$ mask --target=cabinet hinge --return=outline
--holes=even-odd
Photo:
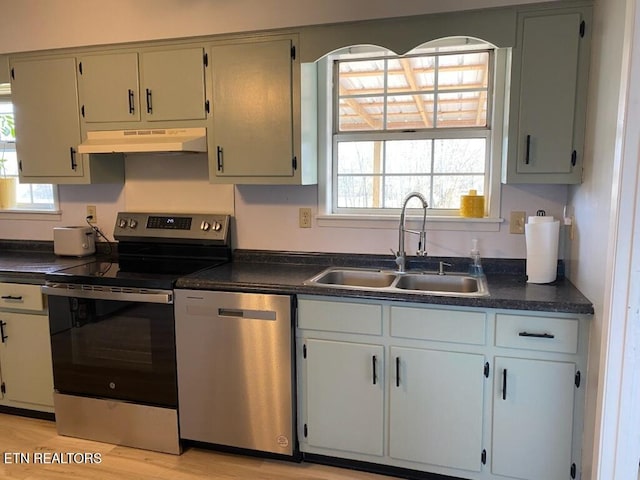
[[[571,164],[574,168],[576,166],[577,160],[577,151],[575,150],[573,150],[571,156]]]
[[[297,158],[295,155],[292,160],[292,166],[293,170],[297,170]]]
[[[487,379],[489,377],[490,371],[490,366],[489,362],[486,362],[484,366],[484,375]]]
[[[84,119],[85,116],[85,107],[83,104],[81,107],[81,114]]]
[[[482,453],[481,454],[481,463],[484,465],[486,465],[487,458],[487,454],[486,449],[483,449]]]
[[[303,434],[306,439],[308,436],[308,429],[307,424],[304,424],[303,429]]]
[[[79,62],[78,66],[79,72],[82,76],[83,73],[83,69],[82,62]]]
[[[11,77],[14,81],[15,79],[15,72],[14,68],[11,68]]]
[[[296,58],[296,46],[292,46],[291,49],[291,57],[294,61]]]
[[[581,38],[583,38],[585,36],[586,28],[586,24],[584,20],[580,23],[579,32]]]
[[[574,479],[576,478],[577,468],[575,463],[572,463],[570,470],[570,475],[572,479]]]
[[[205,52],[203,58],[203,63],[205,67],[208,67],[208,53]]]
[[[207,114],[210,113],[210,104],[209,100],[206,100],[205,103],[205,110]]]
[[[22,166],[22,162],[20,159],[18,163],[19,169],[21,171],[23,170]]]
[[[581,383],[581,372],[579,371],[577,371],[575,375],[574,382],[576,387],[579,388]]]
[[[303,346],[303,358],[307,359],[307,347],[305,343]]]
[[[0,386],[0,392],[3,394],[7,393],[6,392],[6,387],[4,382],[2,382]]]

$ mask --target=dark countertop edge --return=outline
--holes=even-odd
[[[217,281],[184,278],[178,280],[175,288],[182,289],[205,290],[290,295],[304,295],[324,297],[334,297],[390,301],[408,303],[418,303],[436,305],[499,309],[537,311],[580,314],[594,314],[592,303],[563,303],[551,301],[521,300],[515,300],[496,298],[491,296],[483,297],[464,297],[414,294],[392,293],[388,294],[380,292],[360,290],[321,288],[311,286]]]

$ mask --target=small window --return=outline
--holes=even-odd
[[[56,190],[52,184],[23,184],[19,182],[19,176],[18,163],[15,146],[16,136],[13,112],[13,106],[11,102],[9,84],[0,84],[0,210],[41,211],[49,212],[57,210]]]
[[[500,153],[494,148],[493,125],[502,118],[493,115],[496,49],[491,45],[471,39],[447,39],[422,47],[402,56],[375,47],[356,47],[333,54],[329,59],[331,78],[329,85],[332,101],[330,162],[326,163],[331,172],[325,176],[331,184],[327,190],[328,214],[348,214],[377,215],[397,212],[408,192],[418,191],[427,198],[431,215],[459,216],[460,197],[472,189],[490,199],[492,186],[497,182],[491,180],[492,162],[499,162]]]

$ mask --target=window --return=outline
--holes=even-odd
[[[19,179],[18,163],[15,146],[16,135],[14,126],[13,107],[11,102],[9,84],[0,84],[0,210],[41,211],[49,212],[57,210],[57,192],[53,185],[47,184],[20,184]]]
[[[329,82],[331,113],[326,116],[331,123],[331,148],[326,157],[332,159],[327,162],[326,214],[375,215],[396,214],[408,192],[418,191],[426,197],[430,208],[429,215],[459,216],[460,197],[473,189],[496,203],[499,192],[498,168],[501,154],[499,150],[501,129],[492,127],[502,122],[502,114],[494,115],[496,86],[505,82],[496,82],[496,49],[485,43],[470,39],[447,39],[415,50],[403,56],[374,47],[355,47],[333,54],[327,61],[331,77]]]

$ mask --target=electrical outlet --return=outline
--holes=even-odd
[[[96,206],[94,205],[87,205],[86,210],[86,215],[88,219],[88,222],[93,224],[97,223],[97,215]]]
[[[525,218],[526,212],[522,211],[512,211],[510,214],[510,234],[525,234]]]
[[[300,208],[299,211],[299,227],[302,228],[311,228],[312,221],[311,218],[311,208]]]

